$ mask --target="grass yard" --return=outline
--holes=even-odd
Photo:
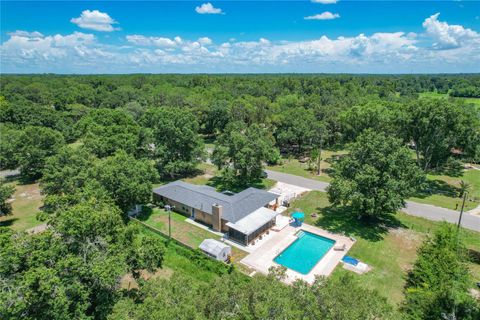
[[[462,199],[457,196],[459,185],[460,187],[460,181],[462,180],[470,184],[470,188],[466,203],[465,204],[465,210],[470,210],[480,205],[480,170],[468,169],[470,170],[465,170],[463,176],[459,177],[453,177],[442,175],[427,175],[427,178],[433,191],[431,194],[423,193],[409,199],[416,202],[429,204],[455,210],[461,210]]]
[[[186,221],[187,217],[175,212],[171,212],[171,227],[172,237],[181,242],[193,248],[197,248],[203,240],[207,238],[220,239],[221,237],[213,233],[194,225],[193,225]],[[159,230],[164,234],[168,234],[168,213],[164,210],[159,208],[155,208],[150,212],[145,212],[145,214],[139,217],[139,220]],[[240,260],[248,254],[246,252],[235,247],[232,247],[232,260],[235,262]]]
[[[350,216],[346,210],[331,208],[326,194],[318,191],[312,191],[293,202],[289,212],[293,211],[297,208],[302,209],[306,215],[306,223],[317,226],[323,229],[356,237],[357,241],[348,254],[372,266],[373,270],[363,275],[355,275],[366,287],[378,290],[388,298],[391,302],[396,304],[402,301],[406,273],[415,261],[417,248],[422,242],[426,235],[430,234],[441,224],[400,213],[394,218],[385,220],[383,225],[375,224],[370,225],[362,223],[355,217]],[[462,229],[462,235],[468,248],[480,252],[480,234],[466,229]],[[480,264],[471,262],[470,268],[475,281],[480,281]],[[332,276],[337,277],[348,271],[344,269],[339,264]],[[319,216],[313,219],[311,215],[314,211]]]
[[[424,97],[440,99],[446,99],[450,98],[449,94],[445,94],[434,92],[424,92],[419,94],[420,97]],[[462,100],[466,102],[466,103],[470,103],[474,105],[478,110],[480,107],[480,98],[467,98],[455,97],[451,97],[454,99]]]
[[[321,170],[321,174],[317,176],[316,171],[309,170],[308,163],[303,163],[296,159],[283,159],[283,163],[278,165],[272,166],[268,166],[267,169],[300,176],[321,181],[329,182],[331,179],[328,174],[331,166],[336,157],[348,153],[344,150],[338,151],[324,150],[322,152]]]
[[[43,198],[40,192],[38,183],[28,184],[22,184],[15,180],[11,182],[14,184],[16,189],[12,199],[13,199],[12,204],[13,210],[12,215],[0,217],[0,226],[7,226],[16,231],[23,231],[43,223],[43,222],[37,220],[36,215],[40,210],[40,209],[43,204]]]

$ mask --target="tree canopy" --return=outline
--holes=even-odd
[[[184,109],[172,108],[156,108],[147,110],[141,120],[142,125],[146,128],[145,136],[148,143],[148,154],[154,160],[159,173],[163,176],[173,177],[179,174],[191,172],[203,157],[203,142],[198,134],[199,128],[198,122],[192,112]]]
[[[342,157],[333,167],[333,180],[328,189],[329,200],[335,205],[341,204],[350,206],[353,213],[360,217],[371,217],[394,213],[404,206],[404,199],[410,196],[421,184],[423,180],[423,175],[412,159],[409,150],[403,146],[401,140],[385,136],[369,129],[362,133],[351,146],[349,154]]]
[[[405,301],[402,306],[408,319],[439,319],[443,317],[459,319],[478,319],[480,315],[480,306],[468,292],[471,282],[471,277],[466,263],[467,259],[467,253],[459,233],[454,226],[444,223],[442,227],[432,236],[425,240],[424,244],[419,248],[417,260],[408,275],[405,291]]]
[[[228,125],[224,133],[218,138],[212,157],[214,164],[224,170],[224,175],[244,185],[247,185],[261,178],[262,174],[263,162],[275,163],[279,156],[278,150],[274,146],[274,138],[267,128],[257,124],[253,124],[249,126],[241,122],[235,122]]]

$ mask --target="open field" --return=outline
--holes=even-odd
[[[445,94],[433,92],[422,92],[424,93],[420,93],[420,97],[436,98],[441,99],[446,99],[450,98],[449,94]],[[465,101],[465,102],[473,104],[478,108],[480,108],[480,98],[467,98],[455,97],[451,97],[451,98]]]
[[[8,226],[17,231],[23,231],[33,227],[42,223],[36,219],[36,215],[40,210],[43,203],[38,183],[26,184],[22,184],[15,180],[11,183],[15,185],[15,192],[12,198],[13,199],[12,204],[13,210],[12,215],[0,217],[0,226]]]
[[[171,212],[171,227],[172,237],[181,242],[193,248],[197,248],[203,240],[209,238],[220,240],[221,237],[213,233],[191,224],[186,221],[187,217],[175,212]],[[168,234],[168,213],[164,210],[159,208],[154,208],[151,212],[147,211],[138,219],[159,230],[164,234]],[[239,261],[248,254],[247,253],[235,247],[232,247],[232,261]]]
[[[348,254],[372,266],[373,270],[363,275],[355,275],[366,287],[379,290],[393,303],[399,303],[402,299],[406,273],[415,261],[417,248],[422,242],[426,235],[431,234],[441,223],[434,222],[400,213],[393,218],[384,220],[382,225],[377,223],[369,225],[360,221],[355,217],[350,216],[346,210],[331,208],[326,194],[318,191],[312,191],[292,203],[290,212],[298,208],[304,211],[306,215],[306,223],[311,224],[332,232],[343,233],[356,238],[357,242]],[[472,231],[462,229],[462,235],[468,248],[480,252],[480,234]],[[480,264],[471,262],[470,268],[475,280],[480,282]],[[335,277],[347,272],[339,265],[334,272],[333,276]],[[318,214],[317,218],[310,217],[313,212]]]

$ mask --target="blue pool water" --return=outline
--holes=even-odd
[[[275,262],[288,268],[303,274],[308,274],[310,271],[334,245],[336,241],[305,231],[300,231],[297,235],[299,239],[296,240],[274,259]]]

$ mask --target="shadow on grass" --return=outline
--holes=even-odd
[[[263,189],[267,188],[263,180],[259,179],[249,184],[240,183],[230,184],[225,184],[224,180],[220,176],[216,176],[209,179],[207,185],[213,187],[218,191],[221,192],[226,191],[230,191],[236,193],[240,192],[246,189],[246,188],[253,187],[259,189]]]
[[[350,207],[338,207],[328,206],[330,207],[317,208],[317,211],[321,213],[320,217],[315,221],[315,225],[323,229],[336,233],[343,233],[348,236],[354,236],[362,238],[369,241],[381,241],[391,228],[397,229],[395,228],[406,227],[393,215],[388,215],[380,217],[367,219],[358,219],[356,215],[352,214]]]
[[[456,197],[459,191],[458,187],[453,186],[442,180],[437,179],[435,180],[427,180],[424,184],[423,188],[417,192],[414,196],[418,198],[425,198],[434,194],[438,194],[454,198]]]
[[[135,217],[139,220],[143,222],[147,221],[153,213],[153,208],[149,206],[143,206],[142,208],[142,212],[138,215]]]
[[[17,218],[11,218],[11,219],[0,221],[0,227],[8,227],[14,224],[15,221],[20,220]]]
[[[169,175],[165,175],[161,177],[160,181],[157,182],[159,183],[167,183],[176,181],[182,179],[190,178],[194,178],[200,175],[201,175],[205,174],[204,170],[203,170],[196,168],[179,174],[175,174],[173,177]]]

